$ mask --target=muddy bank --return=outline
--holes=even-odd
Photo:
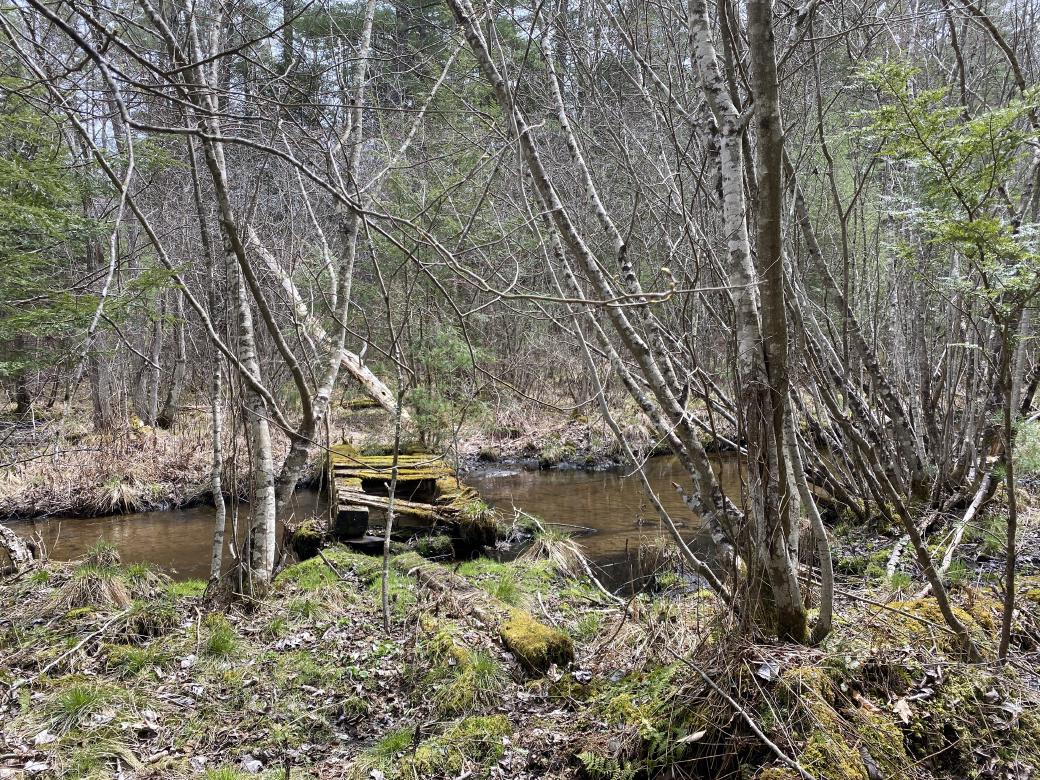
[[[212,504],[210,481],[212,445],[208,418],[200,417],[169,430],[134,425],[102,435],[78,432],[76,425],[42,422],[30,436],[27,432],[14,444],[8,442],[1,452],[7,467],[0,470],[0,518],[25,520],[57,516],[82,518],[180,509]],[[239,485],[242,500],[247,498],[249,479],[244,441],[236,449],[226,442],[224,486]],[[320,458],[315,458],[300,483],[303,488],[318,484]],[[275,437],[274,450],[278,461],[288,452],[286,442]]]
[[[551,416],[535,414],[507,426],[489,427],[469,431],[460,441],[460,468],[464,471],[481,470],[492,464],[534,470],[573,470],[606,471],[629,466],[623,447],[600,419],[584,417],[558,419]],[[623,427],[625,442],[637,457],[646,458],[673,454],[668,447],[655,439],[646,425],[637,420]],[[736,452],[735,447],[729,439],[703,435],[701,443],[710,454],[724,455]]]

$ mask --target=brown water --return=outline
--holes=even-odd
[[[570,470],[528,471],[517,468],[498,468],[467,475],[466,480],[491,504],[510,516],[513,506],[552,523],[570,524],[594,531],[579,538],[582,545],[612,583],[624,582],[640,546],[666,534],[637,477],[618,472],[589,472]],[[212,506],[202,505],[191,508],[89,518],[50,518],[40,521],[11,524],[21,535],[40,533],[53,560],[66,560],[81,556],[101,538],[117,547],[124,562],[152,562],[168,570],[177,578],[207,578],[214,513]],[[652,458],[645,467],[651,484],[688,540],[706,550],[699,521],[683,503],[670,483],[688,484],[688,479],[674,457]],[[293,501],[296,518],[327,514],[327,502],[314,491],[302,490]],[[725,491],[734,497],[740,489],[735,461],[722,459],[716,466]],[[248,528],[248,505],[241,505],[239,528]]]
[[[627,581],[627,577],[645,573],[645,568],[636,561],[640,547],[668,535],[637,477],[622,472],[548,471],[526,471],[514,469],[495,469],[467,476],[466,481],[480,492],[483,498],[508,516],[514,507],[550,522],[594,529],[594,533],[580,536],[579,540],[589,557],[595,561],[612,584],[619,585]],[[709,539],[697,516],[684,504],[672,483],[689,486],[689,478],[675,457],[654,457],[644,466],[651,486],[690,545],[707,554],[710,548]],[[733,498],[739,496],[740,486],[737,461],[731,458],[716,460],[715,467],[722,489]]]
[[[9,525],[19,533],[28,537],[38,532],[42,537],[50,557],[55,560],[69,560],[81,556],[101,539],[117,547],[123,563],[146,562],[157,564],[179,579],[208,578],[213,533],[214,507],[204,504],[198,506],[167,511],[154,511],[87,518],[70,518],[52,517],[44,520],[19,522]],[[314,490],[299,490],[293,500],[293,512],[298,518],[327,513],[327,502]],[[241,503],[239,513],[239,529],[248,528],[249,506]],[[228,537],[226,547],[233,541]]]

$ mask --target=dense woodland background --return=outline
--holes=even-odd
[[[0,515],[9,519],[110,513],[213,502],[211,580],[178,583],[99,544],[82,563],[48,564],[28,525],[0,526],[12,576],[0,588],[0,776],[187,776],[440,777],[729,778],[835,780],[1035,777],[1040,770],[1038,537],[1030,487],[1040,469],[1040,320],[1040,7],[1032,0],[659,0],[393,0],[3,0],[0,16]],[[650,590],[619,597],[597,582],[578,542],[528,517],[535,541],[516,565],[482,559],[441,566],[391,545],[395,492],[403,452],[459,468],[504,457],[622,467],[645,490],[647,510],[668,534]],[[381,452],[388,507],[382,561],[335,547],[294,565],[284,543],[303,527],[290,502],[299,486],[321,481],[330,446],[346,461]],[[684,512],[668,511],[643,468],[652,453],[674,456]],[[494,524],[495,512],[455,481],[453,512]],[[719,453],[741,478],[722,491]],[[688,544],[692,527],[705,528],[709,547]]]
[[[963,533],[1003,484],[1007,515],[1000,657],[1007,657],[1014,612],[1017,524],[1013,442],[1031,434],[1040,365],[1034,340],[1040,201],[1036,10],[1032,2],[782,3],[661,3],[554,0],[535,4],[284,2],[18,2],[1,10],[3,152],[0,173],[0,368],[10,404],[8,494],[32,485],[34,470],[95,461],[102,447],[147,438],[155,428],[195,432],[195,445],[163,456],[205,460],[217,509],[214,575],[220,574],[225,493],[246,494],[253,509],[248,571],[260,586],[270,579],[279,553],[275,522],[329,445],[346,436],[334,418],[345,402],[365,394],[388,411],[383,439],[460,452],[466,431],[507,432],[538,415],[588,419],[630,465],[654,447],[677,455],[689,478],[675,486],[715,540],[712,567],[685,544],[664,507],[650,495],[684,559],[723,600],[784,640],[820,641],[832,625],[833,567],[825,520],[900,531],[888,573],[905,553],[970,658],[980,652],[949,602],[943,576]],[[723,495],[707,452],[731,450],[747,467],[741,495]],[[809,626],[803,566],[821,581],[819,613]],[[118,478],[107,503],[120,507]]]

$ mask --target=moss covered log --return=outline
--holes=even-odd
[[[535,619],[528,611],[514,607],[477,588],[445,567],[428,561],[414,553],[407,553],[396,557],[393,561],[394,568],[415,577],[427,587],[465,600],[469,606],[500,638],[503,644],[531,674],[542,674],[554,664],[562,666],[574,660],[573,642],[568,635]]]

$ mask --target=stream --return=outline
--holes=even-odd
[[[637,560],[640,546],[666,534],[638,479],[617,471],[588,472],[577,470],[528,471],[514,466],[500,466],[467,474],[463,479],[509,519],[515,507],[552,523],[576,526],[583,549],[603,572],[607,581],[618,587],[646,572]],[[178,579],[207,578],[213,527],[213,506],[203,504],[189,508],[86,518],[51,517],[43,520],[14,522],[9,525],[25,536],[40,533],[53,560],[65,560],[80,557],[101,538],[117,547],[123,562],[151,562],[164,568]],[[651,484],[691,545],[705,552],[706,538],[696,517],[684,505],[671,482],[688,483],[688,479],[674,457],[654,457],[645,465]],[[297,517],[326,513],[327,501],[314,490],[300,490],[294,498],[293,510]],[[735,460],[723,459],[715,464],[724,490],[733,497],[740,489]],[[241,505],[242,516],[248,515],[248,505]]]

